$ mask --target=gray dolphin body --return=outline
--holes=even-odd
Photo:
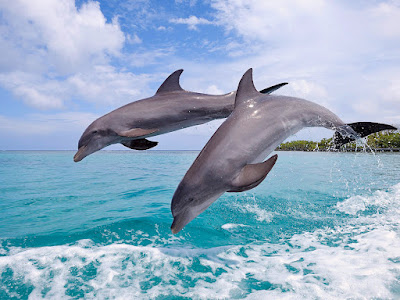
[[[236,91],[223,95],[210,95],[186,91],[182,89],[179,83],[179,79],[183,70],[177,70],[168,77],[152,97],[136,101],[121,107],[103,116],[96,120],[85,130],[80,139],[78,145],[78,150],[74,157],[74,161],[77,162],[89,155],[111,144],[120,143],[129,148],[137,150],[145,150],[156,146],[159,143],[147,140],[146,138],[205,123],[216,119],[225,118],[233,111]],[[287,83],[282,83],[263,90],[260,92],[269,94]]]
[[[303,99],[283,96],[263,95],[255,89],[252,78],[252,68],[243,75],[239,84],[236,96],[234,111],[217,130],[202,150],[178,186],[174,194],[171,205],[171,209],[174,219],[171,229],[174,234],[178,232],[186,225],[206,209],[225,192],[240,192],[254,188],[263,181],[276,162],[277,155],[272,156],[267,161],[261,162],[280,144],[288,137],[305,127],[311,127],[318,126],[336,130],[343,135],[358,135],[352,128],[344,123],[340,118],[324,107]]]

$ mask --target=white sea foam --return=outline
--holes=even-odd
[[[255,203],[253,204],[247,204],[242,207],[245,212],[248,212],[254,214],[257,220],[261,222],[264,222],[269,223],[272,221],[273,217],[273,213],[261,208],[256,204]]]
[[[293,236],[287,243],[240,246],[215,249],[164,249],[118,244],[99,246],[78,245],[45,247],[16,252],[0,259],[0,269],[12,268],[15,278],[19,278],[35,287],[30,295],[30,299],[41,299],[43,291],[48,290],[44,297],[51,299],[63,299],[73,287],[86,291],[85,298],[90,299],[146,299],[164,295],[183,296],[198,299],[216,299],[248,296],[249,299],[261,299],[278,297],[291,299],[306,298],[336,299],[373,297],[384,298],[395,298],[394,289],[400,287],[396,277],[400,275],[399,253],[400,241],[398,234],[391,230],[380,228],[364,233],[369,228],[363,227],[356,229],[351,226],[335,230],[324,230]],[[326,239],[343,239],[335,246],[325,245]],[[252,279],[258,283],[252,287],[244,288],[245,282]],[[352,242],[348,243],[346,235],[352,235]],[[258,291],[263,285],[267,290]],[[91,270],[95,270],[92,275],[87,275]]]
[[[365,208],[372,205],[384,208],[382,212],[357,218],[351,218],[349,223],[333,228],[327,228],[295,235],[288,239],[282,239],[280,243],[265,243],[222,247],[206,249],[159,248],[152,246],[143,247],[124,244],[96,245],[90,240],[83,240],[73,245],[67,245],[27,249],[17,248],[11,249],[6,256],[0,256],[0,272],[4,273],[8,268],[13,271],[13,278],[34,287],[29,299],[64,299],[78,290],[88,299],[153,299],[160,296],[182,296],[195,299],[230,299],[235,298],[260,299],[362,299],[370,298],[395,299],[400,297],[400,274],[399,195],[400,185],[396,185],[388,192],[377,192],[363,200]],[[358,212],[360,206],[352,207],[354,201],[349,198],[341,206],[344,212]],[[225,224],[226,229],[235,228],[235,224]]]
[[[221,228],[227,230],[229,230],[241,227],[246,227],[249,225],[239,224],[228,223],[223,225],[222,224]]]
[[[377,191],[370,196],[361,196],[359,195],[351,197],[337,204],[337,209],[342,212],[349,214],[354,215],[367,209],[372,207],[393,210],[400,213],[400,184],[397,184],[388,191]]]

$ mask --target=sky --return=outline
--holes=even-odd
[[[279,90],[279,94],[294,96],[313,101],[330,109],[346,122],[369,121],[400,125],[400,1],[292,0],[208,0],[204,1],[188,0],[83,1],[79,0],[0,0],[0,150],[75,150],[80,136],[88,125],[97,118],[122,105],[153,95],[167,76],[177,69],[184,69],[180,83],[185,90],[215,94],[220,94],[236,90],[240,78],[247,69],[253,68],[255,86],[260,89],[282,82],[290,83]],[[213,122],[152,138],[160,143],[154,150],[200,150],[222,121]],[[307,129],[293,138],[318,139],[331,136],[333,132]],[[126,149],[119,145],[107,149]]]

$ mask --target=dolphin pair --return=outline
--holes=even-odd
[[[277,160],[278,155],[273,155],[267,161],[262,161],[280,144],[288,137],[305,127],[323,127],[336,130],[335,141],[337,146],[348,142],[358,137],[386,129],[397,129],[391,125],[372,123],[359,123],[345,124],[341,119],[326,108],[306,100],[292,97],[271,95],[259,93],[254,86],[251,68],[242,77],[237,90],[234,110],[221,126],[217,130],[202,150],[187,172],[174,193],[171,205],[172,214],[174,218],[171,230],[175,234],[206,209],[225,192],[240,192],[252,189],[260,184],[271,170]]]
[[[178,70],[172,73],[159,88],[154,96],[125,105],[95,120],[84,132],[78,143],[78,149],[73,161],[78,162],[87,156],[111,144],[120,143],[129,148],[139,150],[145,150],[156,146],[157,142],[150,141],[146,138],[204,123],[217,119],[229,117],[214,134],[199,155],[180,183],[172,199],[171,208],[174,219],[171,229],[173,233],[177,233],[187,224],[202,212],[225,192],[239,192],[252,189],[262,182],[277,161],[277,154],[262,162],[281,142],[304,127],[320,126],[336,130],[334,141],[336,148],[345,143],[381,130],[397,128],[390,125],[364,122],[346,124],[330,111],[323,107],[308,101],[291,97],[269,95],[287,83],[281,83],[258,92],[255,88],[252,79],[252,72],[250,68],[242,77],[237,91],[222,95],[209,95],[186,91],[181,88],[179,81],[182,70]]]
[[[181,88],[179,81],[180,75],[184,70],[180,69],[172,73],[161,85],[154,96],[127,104],[99,118],[89,125],[80,138],[78,145],[78,150],[74,157],[75,162],[80,161],[87,156],[111,144],[120,143],[129,148],[137,150],[146,150],[154,147],[159,143],[146,139],[150,137],[201,124],[217,119],[228,117],[233,110],[236,91],[221,95],[210,95],[186,91]],[[260,93],[269,94],[288,83],[281,83],[265,89]]]

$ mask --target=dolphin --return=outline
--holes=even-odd
[[[158,143],[146,138],[201,124],[217,119],[226,118],[233,110],[236,91],[221,95],[210,95],[186,91],[181,88],[179,81],[180,75],[184,70],[180,69],[172,73],[161,85],[154,96],[127,104],[99,118],[89,125],[82,135],[78,143],[78,150],[74,157],[75,162],[81,161],[85,157],[111,144],[120,143],[129,148],[137,150],[146,150],[155,147]],[[281,83],[265,89],[260,92],[267,95],[288,83]]]
[[[242,77],[237,90],[234,110],[209,140],[191,166],[179,184],[172,198],[171,209],[174,218],[171,230],[175,234],[206,209],[225,192],[240,192],[249,190],[259,185],[266,177],[276,162],[278,157],[276,154],[263,162],[265,158],[275,150],[278,145],[291,135],[306,127],[323,127],[336,130],[341,137],[349,136],[351,140],[359,136],[351,126],[346,124],[337,116],[326,108],[306,100],[292,97],[260,94],[254,87],[251,68]],[[368,126],[353,126],[364,134],[377,128],[394,129],[389,125],[381,124]]]

